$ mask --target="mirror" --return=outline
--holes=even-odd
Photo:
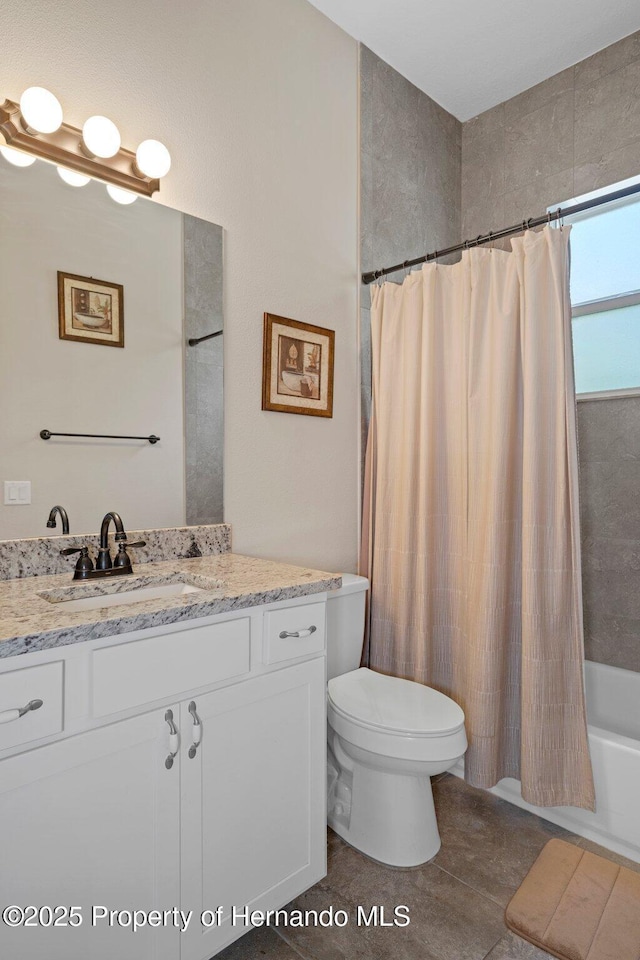
[[[25,170],[0,162],[0,540],[62,534],[60,517],[54,530],[46,528],[50,509],[58,503],[68,511],[71,533],[96,534],[105,511],[118,510],[128,530],[221,522],[223,426],[222,391],[222,335],[192,347],[186,341],[222,329],[222,228],[142,198],[125,207],[112,201],[103,184],[93,181],[80,189],[63,182],[53,165],[40,161]],[[161,438],[156,444],[140,439],[53,436],[43,441],[41,432]],[[58,273],[70,275],[59,302]],[[124,346],[117,345],[119,318],[122,322]],[[59,312],[63,314],[63,329],[59,329]]]

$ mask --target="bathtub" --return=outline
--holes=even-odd
[[[519,781],[504,778],[490,792],[573,832],[596,842],[635,861],[640,862],[640,673],[588,661],[585,665],[586,692],[590,747],[596,792],[596,813],[572,807],[558,807],[544,808],[532,806],[521,798]],[[464,775],[461,762],[451,772],[459,776]]]

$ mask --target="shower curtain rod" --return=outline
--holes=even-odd
[[[640,193],[640,183],[564,208],[559,207],[554,211],[541,216],[524,220],[519,224],[488,233],[441,250],[436,250],[429,254],[378,270],[362,273],[362,282],[366,285],[385,275],[404,269],[435,260],[441,257],[518,233],[585,211],[592,208],[626,198]]]

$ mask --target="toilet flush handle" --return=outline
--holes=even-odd
[[[290,631],[281,631],[279,635],[280,639],[293,638],[304,638],[308,637],[314,633],[317,629],[316,625],[312,625],[305,629],[298,631],[288,632]]]

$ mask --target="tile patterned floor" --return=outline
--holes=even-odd
[[[418,868],[404,869],[384,867],[359,854],[330,831],[328,849],[328,876],[289,905],[289,909],[346,909],[351,919],[346,928],[257,928],[218,955],[216,960],[379,960],[548,960],[550,955],[515,936],[504,927],[503,910],[546,842],[553,837],[561,837],[640,871],[640,867],[484,791],[472,788],[456,777],[446,775],[434,782],[434,796],[442,841],[441,849],[433,861]],[[374,904],[383,905],[388,918],[397,904],[409,905],[411,922],[407,927],[358,927],[355,918],[358,904],[368,908]]]

